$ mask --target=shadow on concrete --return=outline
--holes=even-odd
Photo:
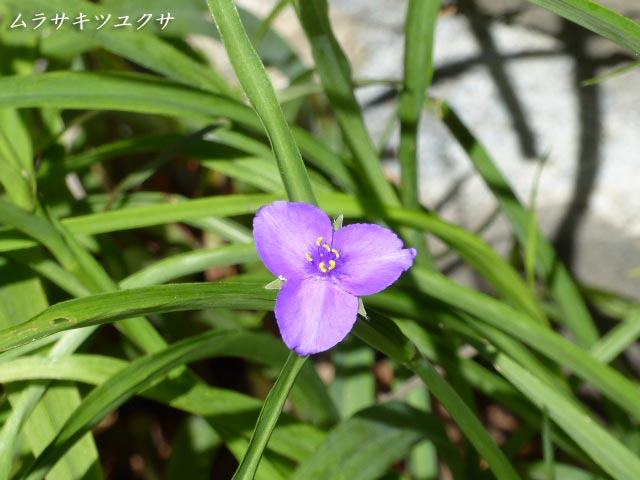
[[[528,121],[526,112],[518,96],[506,69],[507,65],[503,59],[493,38],[490,29],[491,19],[481,14],[473,0],[460,0],[459,5],[459,12],[467,18],[470,29],[476,39],[481,50],[479,59],[487,68],[495,84],[510,117],[513,128],[516,133],[522,155],[526,158],[534,158],[538,157],[535,134]]]
[[[577,100],[577,114],[579,122],[577,161],[571,200],[565,211],[553,238],[554,243],[559,256],[571,271],[574,266],[576,241],[582,221],[589,208],[589,201],[597,180],[601,162],[602,112],[599,85],[585,87],[580,84],[585,80],[596,76],[598,72],[598,62],[588,53],[586,44],[591,34],[582,28],[565,20],[560,38],[564,44],[565,51],[574,60],[573,79]]]

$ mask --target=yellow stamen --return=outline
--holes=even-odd
[[[328,252],[331,251],[331,247],[327,244],[326,243],[322,245]]]
[[[336,263],[335,260],[330,260],[330,265],[328,270],[330,271],[334,269],[336,267]]]
[[[340,255],[338,250],[336,249],[331,249],[331,252],[335,254],[336,258],[340,258]]]
[[[319,265],[319,267],[322,272],[323,273],[327,273],[327,271],[328,271],[324,262],[321,262]]]
[[[307,259],[309,262],[313,262],[313,260],[312,256],[308,253],[305,254],[305,255]]]
[[[323,241],[323,237],[318,237],[317,242],[316,242],[319,247],[321,245]]]

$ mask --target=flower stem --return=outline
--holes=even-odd
[[[232,480],[252,480],[254,477],[272,432],[276,424],[285,402],[300,370],[308,357],[300,357],[292,351],[286,361],[273,387],[267,397],[260,412],[248,449]]]

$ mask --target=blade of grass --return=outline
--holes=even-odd
[[[195,377],[174,378],[170,377],[146,390],[141,391],[140,395],[180,410],[205,417],[223,436],[225,440],[239,436],[249,440],[260,406],[260,401],[252,397],[233,391],[211,387],[194,381]],[[19,358],[0,363],[0,377],[2,383],[43,379],[80,382],[100,386],[127,367],[128,363],[120,359],[99,355],[74,354],[50,359],[34,356]],[[209,356],[234,356],[276,368],[283,364],[288,352],[279,341],[267,335],[235,330],[235,336],[241,340],[230,342],[213,352]],[[295,421],[287,415],[279,424],[269,445],[272,451],[299,462],[314,452],[323,437],[322,432],[309,424]],[[312,369],[307,367],[302,370],[294,392],[303,393],[316,390],[310,380]]]
[[[157,35],[141,30],[127,28],[107,29],[86,28],[81,32],[74,32],[78,42],[85,42],[90,39],[104,49],[179,82],[202,89],[237,98],[237,94],[219,73],[210,66],[202,65]],[[73,0],[57,0],[55,4],[45,0],[5,0],[23,10],[31,9],[32,13],[43,12],[49,19],[62,10],[69,12],[83,12],[90,18],[104,18],[113,13],[109,8],[85,1]]]
[[[332,359],[335,366],[335,375],[330,387],[330,391],[335,404],[339,407],[341,418],[345,419],[350,417],[358,411],[375,404],[375,381],[372,370],[374,360],[374,352],[356,338],[347,338],[346,340],[334,348],[332,352]]]
[[[603,37],[607,38],[629,50],[636,55],[640,55],[640,25],[619,13],[591,0],[528,0],[528,1],[553,12],[598,34]]]
[[[291,201],[299,201],[315,204],[316,202],[300,153],[286,121],[272,85],[261,61],[251,43],[243,26],[233,1],[229,0],[207,1],[212,15],[215,21],[235,72],[247,96],[256,110],[270,139],[288,196]]]
[[[275,195],[231,195],[227,196],[198,199],[179,203],[155,205],[146,207],[126,208],[116,211],[75,217],[62,222],[74,234],[93,234],[161,224],[169,222],[194,220],[208,217],[213,211],[218,216],[238,215],[255,212],[259,207],[282,197]],[[530,291],[517,274],[496,252],[481,241],[461,228],[450,225],[431,214],[413,212],[402,209],[386,208],[385,215],[388,219],[401,224],[428,231],[439,237],[455,249],[473,266],[496,287],[500,294],[528,313],[533,318],[545,323],[545,318]],[[321,195],[322,205],[329,214],[336,215],[343,213],[350,217],[364,216],[365,212],[360,204],[351,196],[336,194]],[[0,201],[0,213],[13,211]]]
[[[271,28],[271,26],[280,13],[288,6],[291,0],[279,0],[273,7],[267,16],[263,19],[253,33],[251,37],[252,43],[256,49],[258,49],[264,37]]]
[[[462,431],[476,449],[486,460],[495,476],[500,479],[516,479],[520,478],[510,463],[474,414],[453,388],[438,373],[432,364],[424,357],[418,353],[414,345],[406,338],[392,321],[374,312],[368,321],[357,320],[354,330],[355,335],[416,373],[429,388],[432,393],[442,404],[453,417]]]
[[[554,455],[552,440],[551,425],[547,411],[543,409],[543,417],[542,430],[543,458],[547,474],[547,480],[555,480]]]
[[[456,283],[440,275],[421,268],[414,268],[414,276],[418,282],[419,289],[427,295],[467,312],[477,319],[532,347],[543,355],[570,369],[585,380],[599,388],[602,394],[635,417],[640,419],[640,404],[634,400],[638,395],[638,386],[615,370],[596,361],[583,350],[566,340],[558,334],[524,318],[520,312],[494,299]]]
[[[423,109],[427,89],[431,82],[433,74],[432,56],[435,26],[440,8],[440,1],[410,0],[407,9],[405,27],[404,80],[399,102],[400,140],[398,155],[401,167],[401,182],[400,195],[403,206],[409,209],[420,209],[418,168],[418,134],[420,119]],[[417,262],[426,266],[434,266],[429,254],[429,248],[424,234],[418,231],[411,231],[411,242],[418,250]]]
[[[66,270],[57,262],[44,257],[43,255],[33,252],[18,251],[10,254],[8,257],[28,267],[42,277],[47,279],[74,297],[87,296],[90,292],[84,284],[74,275]]]
[[[0,181],[8,195],[15,204],[28,210],[33,210],[35,206],[36,185],[32,151],[30,141],[24,124],[18,112],[10,108],[0,108],[0,123],[3,127],[0,131]]]
[[[438,448],[431,439],[418,444],[411,450],[408,462],[408,467],[409,471],[414,478],[436,479],[439,473],[438,456]],[[425,385],[410,392],[407,397],[407,404],[424,412],[428,415],[434,415],[433,404],[431,400],[429,390]],[[449,463],[450,464],[456,461],[452,459]],[[455,466],[452,471],[455,471]]]
[[[554,466],[559,478],[563,480],[604,480],[609,477],[601,476],[566,463],[556,462]],[[548,480],[546,469],[546,467],[541,461],[536,463],[531,463],[523,466],[527,476],[526,478],[532,480]]]
[[[605,335],[595,344],[589,350],[589,354],[594,358],[603,363],[609,363],[617,357],[640,338],[640,310],[630,311],[620,324],[615,327]]]
[[[162,149],[158,155],[139,169],[132,171],[116,185],[112,189],[109,195],[109,201],[104,209],[111,209],[114,202],[122,197],[124,193],[138,187],[150,178],[163,166],[170,161],[174,159],[175,156],[189,145],[197,142],[209,132],[218,127],[215,125],[206,125],[206,126],[191,134],[181,137],[175,142]]]
[[[536,280],[535,274],[536,272],[536,259],[538,232],[537,209],[537,202],[540,180],[544,166],[548,157],[548,155],[540,160],[532,184],[529,205],[525,251],[524,254],[524,265],[526,278],[530,288],[535,292]]]
[[[137,392],[152,385],[155,380],[160,378],[176,367],[205,358],[219,349],[228,349],[233,342],[242,342],[242,336],[237,332],[211,331],[204,334],[181,341],[159,352],[135,360],[117,374],[89,393],[55,438],[37,458],[26,477],[28,480],[42,479],[65,451],[87,432],[98,424],[103,418]],[[299,362],[299,369],[303,362]]]
[[[30,75],[0,77],[0,105],[18,107],[39,107],[50,106],[66,109],[99,109],[128,111],[184,117],[189,115],[204,118],[226,117],[257,129],[262,128],[259,119],[251,109],[236,101],[217,94],[194,89],[149,75],[126,73],[69,72],[65,71]]]
[[[371,203],[379,202],[397,206],[399,202],[396,194],[385,176],[375,147],[367,131],[359,104],[356,99],[348,61],[336,39],[332,31],[328,15],[328,8],[326,0],[308,0],[297,4],[299,18],[311,45],[317,72],[321,80],[346,143],[353,154],[358,177]]]
[[[167,467],[166,480],[182,480],[186,478],[205,478],[212,469],[215,457],[223,445],[223,441],[219,434],[203,419],[197,416],[190,416],[184,422],[175,437],[173,444],[173,450]]]
[[[155,313],[211,308],[269,309],[273,306],[274,292],[262,288],[263,284],[249,283],[224,283],[160,285],[100,294],[61,302],[51,306],[28,321],[18,325],[0,330],[0,350],[5,350],[60,331],[113,322],[117,320]]]
[[[562,321],[578,340],[579,344],[589,346],[596,342],[599,335],[589,312],[577,288],[568,272],[555,253],[550,243],[537,227],[536,256],[539,277],[549,285],[556,301],[563,312]],[[506,179],[498,169],[488,153],[448,105],[442,102],[440,113],[445,124],[467,153],[475,168],[496,197],[502,210],[509,220],[521,246],[526,249],[528,216],[526,209],[522,206]]]
[[[80,397],[74,385],[59,385],[48,389],[46,384],[28,384],[20,386],[4,385],[4,389],[12,406],[12,414],[0,432],[0,478],[9,480],[13,458],[16,453],[16,440],[21,432],[26,435],[31,450],[34,456],[38,455],[52,438],[80,401]],[[0,324],[3,328],[26,321],[47,307],[47,300],[39,280],[32,277],[16,264],[7,264],[0,268],[0,273],[5,283],[0,289]],[[67,452],[64,459],[51,473],[52,480],[82,477],[88,480],[102,478],[102,474],[98,461],[98,453],[92,437],[88,436],[74,448]]]
[[[407,209],[415,209],[419,207],[418,175],[417,163],[418,139],[418,130],[426,93],[433,75],[432,51],[433,47],[435,26],[440,8],[440,0],[431,1],[410,0],[407,9],[405,26],[404,79],[400,99],[399,113],[400,121],[400,142],[398,154],[402,170],[400,191],[403,204]]]
[[[161,284],[189,274],[200,272],[210,268],[259,261],[259,257],[253,244],[240,244],[208,249],[195,250],[165,258],[134,273],[120,282],[121,288],[126,289]]]
[[[194,220],[207,217],[214,211],[218,217],[237,215],[256,212],[259,207],[283,197],[276,195],[257,194],[259,195],[232,195],[192,200],[184,202],[123,209],[117,211],[79,216],[64,220],[63,224],[74,234],[95,234],[162,224],[170,222]],[[476,237],[462,229],[446,223],[432,214],[412,212],[407,210],[386,208],[385,215],[388,219],[401,224],[431,232],[456,249],[505,296],[520,306],[534,318],[543,319],[542,315],[530,292],[518,275],[499,255]],[[337,194],[321,194],[322,205],[329,214],[336,215],[343,213],[350,218],[364,216],[365,211],[352,196]],[[0,214],[3,205],[0,201]]]
[[[553,389],[541,382],[511,359],[505,356],[500,356],[499,363],[501,372],[520,390],[531,400],[542,408],[547,410],[550,416],[557,425],[574,438],[580,447],[586,451],[601,467],[615,478],[622,480],[636,480],[640,474],[640,459],[627,449],[616,439],[604,429],[598,426],[596,422],[580,408],[578,408]]]
[[[389,402],[384,404],[371,407],[361,411],[337,426],[330,432],[314,454],[302,463],[290,479],[295,480],[318,479],[333,480],[343,479],[356,480],[383,478],[388,471],[390,466],[407,455],[413,445],[426,438],[436,442],[442,450],[443,457],[452,458],[453,450],[448,442],[440,421],[435,415],[426,413],[399,402]]]
[[[474,389],[491,398],[511,411],[525,422],[522,431],[526,428],[532,433],[525,435],[528,439],[537,433],[542,418],[539,413],[524,396],[519,395],[517,390],[501,377],[472,360],[461,356],[457,350],[453,351],[437,346],[445,339],[459,335],[466,341],[469,330],[459,317],[451,312],[442,312],[432,308],[433,322],[423,326],[409,320],[393,319],[410,340],[415,343],[420,352],[433,362],[438,362],[445,370],[453,383],[452,373],[459,372],[462,384],[470,389]],[[563,432],[553,431],[554,439],[564,451],[577,458],[582,458],[582,453]],[[395,291],[393,296],[386,295],[385,304],[394,303]],[[475,403],[467,396],[463,397],[471,408]],[[509,457],[513,458],[521,449],[514,449]],[[493,357],[487,357],[488,362],[492,363]],[[418,310],[422,316],[422,304]],[[509,446],[505,445],[504,449],[506,454]],[[425,342],[425,337],[431,338]]]
[[[615,68],[614,70],[607,73],[581,82],[581,86],[585,87],[588,86],[596,85],[634,70],[637,68],[640,68],[640,61],[634,61],[622,67]]]
[[[211,118],[225,117],[256,130],[261,130],[262,125],[255,113],[241,103],[213,94],[191,89],[147,75],[125,74],[109,74],[85,72],[56,72],[50,73],[0,78],[0,105],[27,107],[55,106],[61,108],[118,110],[183,117],[188,116]],[[354,183],[342,160],[333,152],[301,128],[293,126],[291,130],[303,151],[317,168],[334,177],[337,184],[353,190]],[[86,165],[106,155],[117,155],[120,150],[128,148],[127,141],[114,143],[112,151],[89,153],[73,159],[68,168],[72,169],[80,164]],[[163,141],[170,144],[171,136],[158,142],[149,137],[144,144],[137,147],[141,149],[150,148],[155,142],[160,149]],[[46,163],[43,172],[47,171]]]
[[[530,399],[542,408],[547,409],[552,419],[588,453],[592,460],[599,464],[615,478],[621,478],[631,480],[639,471],[640,459],[634,455],[617,440],[589,416],[578,402],[570,399],[531,374],[528,369],[522,367],[506,355],[496,352],[491,347],[478,343],[479,348],[487,353],[494,363],[498,371],[502,373],[520,390]],[[611,449],[603,449],[601,445],[608,445],[611,441]],[[369,328],[376,327],[374,322]],[[445,405],[451,413],[449,406]]]

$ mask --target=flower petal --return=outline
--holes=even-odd
[[[331,221],[325,213],[317,207],[307,204],[282,201],[277,201],[259,209],[253,221],[253,232],[257,250],[266,267],[275,275],[287,278],[300,277],[305,275],[308,261],[304,255],[317,249],[316,241],[320,236],[330,241],[332,234],[332,226]]]
[[[383,290],[395,282],[404,271],[410,268],[417,253],[413,248],[405,249],[402,240],[389,229],[373,224],[353,224],[336,231],[333,238],[333,247],[340,252],[341,260],[339,268],[335,270],[334,277],[339,286],[346,291],[356,296],[370,295]]]
[[[321,352],[329,349],[337,344],[350,332],[356,320],[358,309],[358,298],[342,290],[332,281],[313,276],[301,279],[290,279],[286,281],[277,299],[275,313],[282,337],[286,345],[302,356]]]

